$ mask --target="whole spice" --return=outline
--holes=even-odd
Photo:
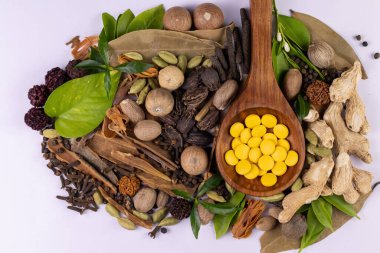
[[[365,41],[361,44],[365,47],[369,46],[368,45],[368,43],[369,42]]]
[[[269,231],[275,228],[277,224],[277,220],[274,218],[270,216],[266,216],[259,219],[255,227],[259,230],[264,231]]]
[[[203,147],[206,147],[210,145],[213,141],[213,137],[208,132],[200,131],[192,131],[194,132],[190,132],[186,140],[186,142],[192,145]]]
[[[328,68],[334,66],[335,62],[335,52],[333,48],[330,45],[323,41],[313,42],[309,47],[308,52],[308,56],[311,62],[316,66],[320,68]]]
[[[182,99],[184,104],[189,107],[196,109],[207,99],[209,93],[208,89],[204,86],[199,86],[201,87],[197,87],[190,89],[186,90],[186,91],[183,95]]]
[[[66,72],[58,67],[56,67],[47,72],[47,73],[45,77],[45,83],[50,93],[51,92],[52,92],[57,88],[67,81],[68,79]]]
[[[204,85],[211,91],[216,91],[220,86],[220,81],[219,76],[216,70],[212,68],[207,68],[202,72],[201,77],[201,79]]]
[[[205,150],[199,147],[195,146],[192,146],[188,147],[182,152],[181,157],[181,165],[185,172],[186,172],[191,175],[199,175],[203,173],[204,173],[207,168],[208,162],[208,158],[207,154]]]
[[[160,208],[166,207],[167,203],[169,202],[170,196],[166,193],[162,191],[159,191],[158,195],[157,196],[156,205],[159,209]]]
[[[120,102],[119,106],[122,113],[126,115],[133,124],[135,124],[145,119],[145,114],[143,109],[134,101],[130,99],[126,99],[121,102]]]
[[[162,117],[167,115],[173,110],[174,104],[174,99],[171,93],[167,90],[162,88],[158,88],[153,90],[149,92],[146,98],[145,105],[147,111],[153,116]]]
[[[238,91],[238,83],[234,80],[228,80],[217,90],[214,96],[213,101],[213,105],[219,110],[225,110],[232,100]]]
[[[298,240],[300,238],[304,235],[307,229],[307,223],[305,217],[300,214],[295,214],[292,219],[287,223],[282,224],[282,228],[281,230],[283,235],[285,235],[287,237]]]
[[[140,140],[145,141],[152,141],[158,137],[161,133],[161,125],[157,122],[153,120],[142,120],[137,123],[134,128],[134,133],[136,137]]]
[[[184,81],[184,75],[182,71],[182,70],[175,66],[167,66],[159,72],[158,80],[161,87],[171,91],[178,89],[183,83]]]
[[[195,56],[188,61],[187,68],[189,69],[193,69],[199,66],[202,62],[204,56],[202,55],[199,55]]]
[[[159,53],[158,51],[158,56],[162,59],[169,64],[174,65],[176,65],[178,62],[178,58],[175,56],[176,55],[168,51],[160,51]]]
[[[24,119],[25,124],[32,128],[33,130],[37,130],[38,131],[42,130],[51,124],[51,119],[45,114],[43,109],[41,108],[32,108],[25,114]]]
[[[127,176],[123,176],[119,181],[118,185],[119,187],[119,192],[124,195],[129,195],[127,196],[133,197],[140,188],[141,181],[136,177],[134,176],[129,177]]]
[[[76,65],[80,63],[82,61],[80,60],[70,60],[65,69],[67,74],[68,75],[70,79],[74,79],[83,77],[83,76],[87,75],[87,71],[85,69],[81,68],[76,68]]]
[[[166,12],[163,19],[163,22],[165,29],[169,30],[178,31],[187,31],[191,29],[192,25],[192,18],[190,13],[187,9],[182,7],[177,6],[169,9]]]
[[[164,219],[168,212],[168,209],[164,207],[165,208],[161,208],[156,211],[152,214],[152,219],[153,223],[157,223]]]
[[[360,41],[362,38],[362,36],[361,35],[357,35],[356,37],[355,35],[356,40]]]
[[[197,87],[200,83],[200,73],[199,69],[195,69],[195,70],[190,71],[182,87],[180,88],[187,90],[187,89],[191,89]],[[186,65],[187,67],[187,62]]]
[[[215,215],[208,210],[202,205],[198,205],[197,208],[198,213],[199,215],[200,221],[202,225],[206,225],[212,221]],[[215,203],[212,200],[208,199],[204,201],[208,203]]]
[[[194,24],[196,29],[203,30],[209,29],[210,30],[219,28],[223,25],[224,21],[224,15],[222,11],[219,7],[214,4],[210,3],[203,3],[205,4],[198,5],[194,11],[193,14],[193,18]]]
[[[169,208],[169,211],[172,216],[177,219],[180,220],[187,218],[190,216],[192,206],[191,202],[181,198],[173,198]],[[165,219],[163,220],[162,220],[160,224],[164,226],[165,226],[164,223]]]
[[[379,54],[378,52],[374,54],[374,59],[379,59],[380,57],[380,52]]]
[[[310,100],[312,104],[317,105],[324,105],[330,103],[330,96],[329,85],[323,82],[323,81],[318,80],[314,82],[307,88],[306,94],[307,96]]]
[[[120,218],[120,216],[119,212],[114,206],[109,203],[107,203],[106,208],[105,208],[107,212],[108,213],[112,216],[116,218]]]
[[[283,84],[284,94],[288,101],[290,101],[294,100],[299,93],[301,89],[302,85],[302,76],[301,72],[297,69],[290,69],[286,74],[284,78]]]
[[[135,207],[137,211],[142,212],[144,213],[149,211],[153,208],[156,201],[157,194],[156,191],[150,188],[145,187],[141,189],[140,189],[133,198],[134,207]]]
[[[201,121],[197,123],[197,125],[198,129],[202,131],[206,131],[211,129],[215,127],[218,123],[219,122],[219,118],[220,112],[214,108],[212,108]]]
[[[32,106],[39,107],[43,107],[48,97],[49,93],[49,92],[46,85],[34,85],[28,92],[28,97]]]
[[[124,228],[128,230],[134,230],[136,229],[136,225],[133,222],[126,218],[119,218],[117,219],[119,224]]]

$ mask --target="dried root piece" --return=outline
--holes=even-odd
[[[318,162],[311,164],[310,168],[305,174],[303,177],[303,181],[305,186],[314,185],[318,185],[318,186],[322,185],[322,190],[326,184],[332,172],[334,166],[334,162],[332,158],[324,158]]]
[[[322,191],[321,196],[329,196],[333,195],[333,192],[331,188],[327,185],[326,184]]]
[[[330,87],[330,100],[334,102],[339,102],[344,103],[354,95],[358,81],[362,78],[362,74],[361,65],[359,61],[356,61],[353,66],[353,67],[348,70],[342,74],[343,75],[339,78],[335,79]]]
[[[320,115],[319,114],[319,113],[315,108],[311,107],[308,114],[303,120],[304,121],[310,123],[314,122],[318,120]]]
[[[309,124],[309,128],[316,134],[322,146],[331,149],[333,148],[334,140],[334,135],[331,128],[328,126],[324,120],[319,120]]]
[[[358,133],[353,132],[348,129],[342,117],[343,103],[331,103],[324,115],[324,119],[331,128],[335,136],[337,151],[340,153],[345,152],[351,155],[355,155],[359,158],[366,163],[372,163],[372,158],[369,152],[369,144],[368,139],[364,136]]]
[[[358,200],[360,196],[360,194],[354,187],[353,183],[351,181],[350,184],[348,188],[344,194],[343,195],[344,198],[347,203],[351,204],[355,204]]]
[[[365,106],[362,100],[357,92],[355,91],[353,95],[348,101],[346,104],[346,111],[345,118],[347,127],[352,131],[357,133],[361,131],[363,127],[364,124],[368,124],[365,113]],[[368,128],[368,125],[364,127]]]
[[[247,206],[243,211],[236,222],[233,226],[231,232],[232,230],[233,237],[236,238],[240,239],[249,237],[251,234],[253,229],[260,218],[265,209],[265,205],[263,201],[257,200],[247,200]]]
[[[332,178],[332,187],[333,193],[337,195],[341,195],[347,191],[352,184],[352,176],[353,178],[352,166],[350,157],[347,153],[343,152],[344,153],[340,153],[336,159],[335,169]]]
[[[353,168],[353,180],[354,186],[357,191],[362,194],[366,194],[368,193],[372,190],[371,187],[371,182],[372,184],[373,177],[372,173],[371,173],[367,171],[355,168]]]

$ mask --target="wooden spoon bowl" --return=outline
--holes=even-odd
[[[235,101],[224,118],[218,135],[216,149],[216,159],[219,170],[226,182],[239,191],[249,195],[260,197],[271,196],[280,193],[291,186],[298,177],[302,170],[305,158],[305,143],[302,127],[297,117],[282,93],[276,81],[273,70],[271,52],[272,0],[251,0],[252,44],[252,62],[249,76],[240,96]],[[232,138],[229,133],[230,127],[236,122],[240,122],[244,123],[245,118],[251,114],[256,114],[260,116],[267,114],[271,114],[277,117],[279,123],[286,125],[289,129],[290,133],[287,139],[291,145],[291,149],[295,151],[299,154],[299,161],[295,166],[289,167],[287,171],[283,176],[279,177],[277,183],[271,187],[266,187],[262,185],[259,178],[253,180],[249,180],[244,177],[237,174],[234,167],[229,165],[225,161],[224,156],[227,151],[231,149],[231,144]]]

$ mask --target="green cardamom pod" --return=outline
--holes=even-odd
[[[307,147],[307,152],[310,154],[315,155],[315,150],[316,146],[312,144],[308,144]]]
[[[97,191],[93,194],[94,203],[95,202],[97,206],[99,206],[103,204],[103,198],[101,194]]]
[[[134,215],[139,218],[146,221],[150,220],[150,216],[148,214],[136,211],[137,210],[134,210],[132,211],[133,215]]]
[[[221,202],[223,203],[227,201],[224,199],[225,198],[217,194],[217,192],[213,191],[209,191],[208,193],[207,191],[207,196],[211,199],[217,202]]]
[[[177,58],[173,53],[166,51],[160,51],[158,54],[160,58],[164,60],[166,62],[170,64],[175,65],[178,63],[178,59]]]
[[[124,228],[128,230],[135,230],[136,228],[135,224],[133,222],[126,218],[119,218],[117,219],[119,224]]]
[[[188,63],[187,68],[189,69],[193,69],[197,67],[202,63],[203,57],[202,55],[198,55],[200,56],[195,56],[188,61]]]
[[[284,199],[285,195],[284,193],[280,193],[272,196],[266,197],[261,197],[262,200],[269,202],[275,202],[280,201]]]
[[[54,129],[45,129],[43,132],[43,136],[49,139],[53,139],[58,137],[61,135]]]
[[[124,54],[126,57],[135,61],[142,61],[143,59],[143,55],[139,54],[141,53],[135,52],[129,52]]]
[[[308,165],[310,165],[316,161],[315,156],[310,154],[307,154],[306,157],[306,161]]]
[[[184,74],[187,68],[187,57],[184,55],[179,55],[178,58],[178,63],[177,67],[181,69]]]
[[[164,61],[163,59],[158,56],[154,56],[152,59],[152,62],[156,65],[161,68],[164,68],[168,66],[169,64]]]
[[[151,89],[155,89],[158,85],[156,82],[156,79],[153,78],[149,78],[148,81],[148,83]]]
[[[232,186],[227,183],[225,183],[225,186],[227,190],[228,190],[232,197],[233,194],[234,196],[234,194],[236,191]]]
[[[179,223],[179,220],[173,217],[169,217],[165,218],[157,225],[161,227],[167,226],[171,226],[175,225]]]
[[[129,94],[136,94],[143,90],[146,84],[146,79],[143,78],[141,79],[136,80],[132,86],[131,87],[128,93]]]
[[[106,208],[105,208],[108,213],[112,216],[118,218],[120,217],[119,212],[114,206],[109,203],[107,203]]]
[[[331,157],[332,155],[332,150],[324,147],[318,147],[314,148],[314,150],[315,155],[316,155],[320,157],[326,158],[327,157]]]
[[[210,68],[211,66],[212,68],[212,61],[210,59],[206,59],[202,64],[202,66]]]
[[[318,144],[318,137],[315,133],[315,132],[310,129],[307,129],[305,132],[305,137],[311,144],[316,145]]]
[[[148,94],[150,89],[149,90],[149,85],[147,85],[140,93],[136,102],[138,105],[142,105],[145,101],[145,99]]]
[[[301,178],[298,178],[293,184],[291,187],[291,191],[294,192],[299,190],[302,189],[303,185],[303,182]]]
[[[168,208],[164,208],[166,207],[159,209],[152,214],[152,219],[153,223],[156,223],[161,222],[162,219],[164,219],[168,212]]]

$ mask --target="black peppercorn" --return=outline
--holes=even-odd
[[[181,220],[190,216],[191,211],[192,207],[192,203],[184,199],[180,198],[173,198],[173,199],[170,205],[169,210],[170,213],[173,217],[179,219],[177,220]]]
[[[161,233],[165,234],[166,232],[167,234],[167,228],[163,227],[162,229],[161,227]]]
[[[380,57],[380,52],[379,54],[378,52],[374,54],[374,59],[379,59]]]
[[[368,45],[368,43],[369,42],[365,41],[361,44],[365,47],[369,46]]]
[[[362,35],[357,35],[355,38],[359,41],[362,39],[361,36]]]

